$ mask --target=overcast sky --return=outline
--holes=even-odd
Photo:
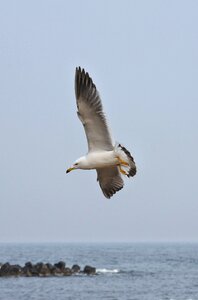
[[[198,57],[198,4],[197,0],[181,1],[146,1],[110,1],[72,1],[58,0],[20,1],[0,1],[0,241],[92,241],[198,241]],[[74,75],[76,65],[85,68],[93,79],[100,93],[105,111],[115,140],[122,143],[130,150],[136,161],[138,172],[133,179],[125,179],[125,188],[109,200],[104,197],[96,180],[96,172],[79,170],[66,175],[65,170],[79,157],[87,153],[87,145],[83,128],[77,117],[74,89]]]

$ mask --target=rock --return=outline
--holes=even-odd
[[[32,269],[27,268],[29,267],[24,266],[22,269],[21,275],[23,276],[27,276],[28,277],[33,276],[32,273]]]
[[[44,263],[39,263],[35,264],[35,265],[30,262],[27,262],[23,268],[22,271],[24,276],[30,277],[33,276],[39,276],[39,274],[42,268],[43,264]]]
[[[8,262],[4,264],[1,266],[0,272],[0,276],[8,276],[9,275],[10,265]]]
[[[22,268],[18,265],[11,265],[8,263],[6,263],[2,265],[0,271],[0,276],[19,276],[21,273]]]
[[[83,272],[88,275],[95,275],[96,273],[96,269],[97,268],[93,267],[86,265],[84,268]]]
[[[33,264],[30,262],[26,262],[25,264],[25,268],[26,267],[29,269],[33,268]]]
[[[29,277],[36,276],[37,276],[37,274],[33,274],[30,270],[26,269],[25,271],[23,268],[22,272],[23,276]]]
[[[72,275],[72,270],[71,269],[67,267],[67,268],[64,269],[64,276],[68,276]]]
[[[9,271],[9,275],[12,276],[19,276],[20,275],[22,270],[21,266],[17,265],[11,265]]]
[[[37,274],[36,275],[36,270],[34,270],[34,267],[32,263],[30,262],[26,262],[24,267],[22,269],[22,275],[25,276],[29,277],[32,276],[36,276]]]
[[[73,265],[71,269],[72,271],[72,273],[79,273],[80,271],[80,266],[76,264],[74,265]]]
[[[35,276],[39,277],[52,276],[69,276],[73,274],[79,273],[83,273],[89,275],[95,275],[96,273],[96,268],[86,265],[84,269],[82,272],[80,266],[76,264],[71,267],[73,268],[67,268],[65,262],[61,261],[53,265],[49,263],[37,262],[39,263],[34,264],[30,261],[25,263],[24,267],[19,266],[21,265],[15,264],[17,265],[12,265],[8,262],[3,264],[0,263],[0,276],[23,276],[30,277]]]
[[[54,266],[62,271],[64,271],[66,265],[65,262],[61,261],[55,264],[54,265]]]
[[[46,265],[48,268],[51,274],[52,272],[53,274],[53,272],[55,268],[55,266],[50,263],[46,263]]]
[[[51,269],[48,267],[50,266],[49,264],[45,264],[41,262],[37,263],[34,266],[33,264],[28,262],[28,263],[24,264],[26,265],[22,268],[22,273],[23,275],[28,277],[33,276],[50,276],[51,274]],[[51,267],[53,268],[52,264]]]
[[[56,276],[62,274],[61,270],[57,268],[54,266],[53,267],[51,270],[51,274],[52,276]]]
[[[44,263],[40,262],[36,263],[38,264],[35,264],[34,268],[36,269],[38,273],[41,273],[44,267]]]
[[[46,264],[42,263],[37,263],[35,266],[36,269],[38,273],[38,276],[50,276],[51,274],[51,272]]]

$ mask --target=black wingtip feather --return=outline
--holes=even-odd
[[[75,91],[77,100],[80,96],[84,96],[85,99],[90,103],[92,102],[92,105],[95,105],[96,103],[97,102],[99,110],[102,111],[102,104],[99,100],[99,94],[95,85],[93,82],[92,78],[90,77],[88,71],[87,73],[83,67],[82,69],[79,65],[79,67],[76,67],[75,80]],[[95,101],[93,103],[92,99],[93,100]]]

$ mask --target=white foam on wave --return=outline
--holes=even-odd
[[[117,269],[108,269],[102,268],[104,269],[96,269],[96,273],[119,273],[119,270]]]

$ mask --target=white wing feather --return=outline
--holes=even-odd
[[[100,97],[95,85],[87,72],[86,74],[85,71],[79,67],[80,68],[76,68],[75,83],[75,89],[77,104],[78,111],[77,113],[84,127],[87,139],[89,151],[112,150],[113,146],[111,136],[108,128],[106,119],[104,114]]]

